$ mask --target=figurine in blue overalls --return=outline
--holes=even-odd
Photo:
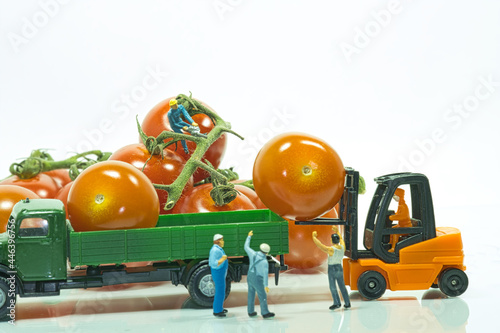
[[[176,98],[169,101],[170,109],[167,114],[168,119],[171,127],[174,132],[182,134],[182,129],[186,130],[190,126],[198,126],[198,124],[191,118],[186,110],[183,105],[178,105]],[[190,154],[186,144],[185,140],[180,140],[186,154]],[[182,118],[183,116],[189,123],[188,125]]]
[[[225,298],[226,284],[226,279],[228,267],[228,263],[227,256],[223,250],[224,244],[224,240],[222,234],[214,234],[213,241],[214,245],[212,247],[209,254],[209,264],[212,276],[215,286],[215,293],[213,305],[213,314],[217,317],[226,317],[227,310],[223,308],[223,303]]]
[[[253,231],[250,231],[245,242],[244,248],[249,258],[249,269],[247,277],[248,289],[248,316],[253,317],[258,314],[254,311],[256,292],[260,303],[261,315],[265,318],[270,318],[275,316],[275,314],[269,311],[267,303],[267,293],[269,292],[268,283],[268,276],[269,264],[267,258],[267,254],[269,253],[270,249],[269,245],[264,243],[260,245],[260,251],[258,252],[250,248],[250,242],[253,235]]]

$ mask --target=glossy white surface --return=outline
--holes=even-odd
[[[232,291],[224,305],[229,311],[227,318],[214,318],[211,309],[201,309],[191,301],[185,288],[181,286],[176,287],[168,283],[129,285],[90,290],[64,290],[61,296],[18,300],[16,328],[6,323],[1,324],[0,332],[38,332],[139,332],[144,330],[151,332],[307,332],[313,326],[317,332],[476,332],[489,329],[483,321],[493,310],[493,297],[484,286],[477,284],[474,272],[469,276],[472,284],[462,297],[447,298],[439,290],[395,292],[388,291],[381,299],[374,301],[363,300],[358,292],[351,292],[352,308],[348,310],[342,308],[334,311],[327,309],[332,303],[328,288],[326,271],[323,267],[305,272],[290,271],[280,275],[279,287],[272,285],[269,295],[270,310],[276,313],[275,319],[248,318],[246,308],[246,285],[244,281],[232,284]]]

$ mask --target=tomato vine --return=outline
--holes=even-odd
[[[196,148],[187,161],[182,171],[176,180],[171,185],[154,184],[155,188],[167,191],[169,197],[164,209],[168,210],[172,209],[180,197],[185,186],[195,171],[200,168],[206,171],[210,174],[211,181],[214,187],[210,194],[216,205],[221,206],[230,202],[236,197],[237,192],[224,173],[217,170],[206,160],[202,161],[204,155],[211,145],[225,133],[230,133],[243,140],[243,137],[231,129],[231,124],[223,119],[216,113],[198,101],[189,96],[180,93],[176,98],[179,105],[183,105],[186,110],[191,116],[201,113],[206,115],[212,120],[214,127],[205,137],[176,133],[172,131],[164,131],[156,137],[146,135],[143,131],[137,119],[138,130],[143,143],[151,154],[162,154],[164,148],[177,143],[182,140],[189,140],[196,143]],[[170,140],[165,142],[166,138]]]

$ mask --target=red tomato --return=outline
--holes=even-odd
[[[318,235],[317,237],[324,245],[329,246],[331,245],[332,226],[328,225],[295,225],[295,221],[289,221],[289,253],[285,255],[285,263],[292,268],[301,269],[308,269],[317,267],[324,263],[328,259],[328,254],[320,250],[315,244],[312,239],[312,232],[317,231]],[[335,208],[324,217],[338,218]]]
[[[57,199],[63,202],[66,210],[66,218],[69,218],[68,210],[67,205],[68,198],[69,192],[73,184],[73,181],[71,181],[63,186],[58,192],[55,197],[55,199]]]
[[[167,185],[173,183],[177,178],[181,172],[185,164],[185,160],[180,155],[165,148],[163,158],[159,155],[153,155],[144,169],[144,174],[150,179],[152,183],[159,184],[163,184]],[[145,163],[150,157],[150,155],[146,147],[142,144],[132,144],[119,149],[110,156],[109,160],[119,160],[131,164],[139,170],[142,170]],[[157,189],[156,191],[160,202],[160,214],[166,214],[171,212],[171,210],[165,211],[164,207],[168,199],[168,194],[166,191]],[[184,193],[192,188],[193,184],[193,179],[192,176],[184,189]]]
[[[0,182],[0,185],[15,185],[23,187],[30,190],[34,192],[41,198],[54,198],[58,191],[59,187],[55,180],[51,177],[42,173],[32,178],[26,179],[21,179],[17,176],[12,176]]]
[[[57,169],[50,171],[44,172],[44,174],[46,174],[53,178],[56,182],[60,188],[61,188],[68,183],[72,181],[69,175],[69,170],[67,169]]]
[[[262,202],[258,196],[255,191],[246,186],[242,185],[239,185],[235,184],[235,189],[237,190],[250,199],[257,209],[265,209],[267,208]]]
[[[13,206],[21,200],[27,198],[34,199],[38,199],[40,198],[37,194],[30,190],[19,186],[13,185],[0,185],[0,232],[5,232],[11,213]]]
[[[288,219],[295,220],[309,220],[320,216],[332,209],[342,196],[345,178],[345,170],[341,161],[335,150],[322,140],[307,134],[297,133],[285,133],[274,138],[265,144],[256,157],[253,170],[253,181],[256,192],[264,205],[276,213]]]
[[[156,137],[165,130],[172,131],[167,115],[170,108],[169,102],[174,96],[159,103],[150,111],[148,113],[142,123],[142,129],[146,135]],[[206,159],[217,169],[221,162],[226,148],[227,135],[222,135],[217,141],[212,144],[205,154],[202,160]],[[211,131],[214,126],[210,118],[203,114],[197,114],[191,118],[199,125],[201,133],[207,133]],[[177,142],[177,149],[175,145],[167,147],[171,150],[175,151],[187,161],[191,156],[186,154],[185,153],[180,142]],[[193,175],[195,184],[196,183],[208,177],[209,175],[206,171],[199,169]],[[190,154],[195,150],[196,144],[191,141],[186,141]],[[207,107],[211,109],[209,106],[202,102]]]
[[[83,171],[75,180],[69,192],[68,201],[68,208],[69,218],[75,231],[107,230],[118,229],[147,228],[156,226],[159,213],[159,201],[155,190],[151,182],[144,174],[128,163],[117,161],[105,161],[94,164]]]
[[[181,197],[172,210],[173,214],[184,213],[211,212],[216,211],[224,211],[245,210],[256,209],[255,206],[250,199],[243,195],[238,195],[233,201],[226,205],[222,206],[216,206],[210,195],[210,192],[213,188],[212,184],[203,184],[194,188],[184,196]]]

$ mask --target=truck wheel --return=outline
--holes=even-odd
[[[16,299],[15,292],[11,291],[10,284],[6,278],[0,276],[0,321],[5,321],[10,320],[9,316],[10,312],[9,306],[11,308],[15,305]]]
[[[438,280],[438,285],[440,290],[446,295],[452,297],[458,296],[464,293],[468,286],[468,278],[466,274],[462,270],[454,268],[450,268],[443,271],[440,276]]]
[[[212,307],[215,293],[215,285],[213,281],[209,265],[203,265],[195,270],[190,279],[188,286],[188,291],[191,297],[195,303],[201,306],[206,307]],[[230,292],[231,288],[231,280],[228,275],[226,279],[226,284],[225,299],[227,298]]]
[[[386,287],[386,281],[382,274],[376,271],[366,271],[362,273],[358,279],[358,289],[361,294],[364,298],[372,300],[373,299],[377,299],[381,297],[385,293]]]

